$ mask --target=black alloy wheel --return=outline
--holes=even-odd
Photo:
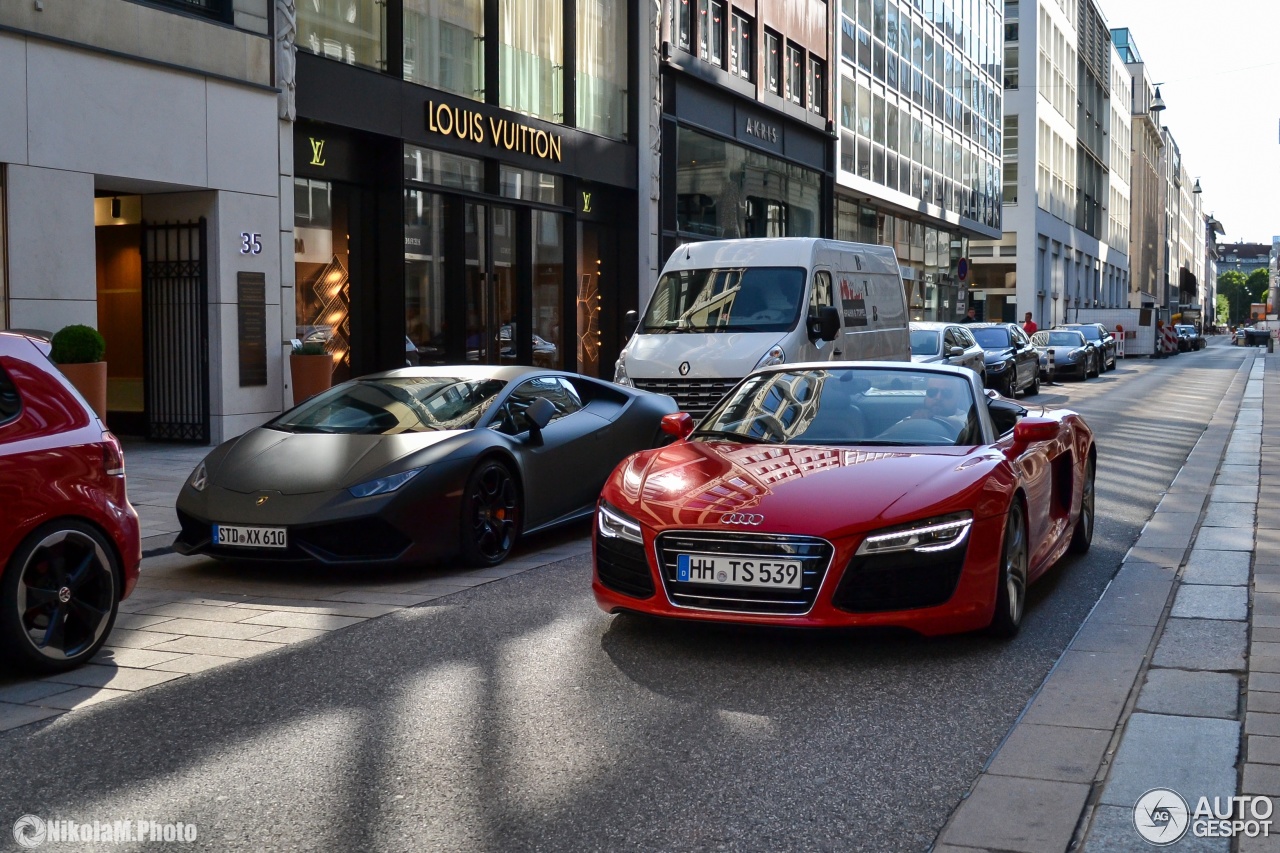
[[[1006,520],[1003,545],[997,583],[995,610],[988,631],[994,636],[1007,639],[1016,636],[1021,625],[1025,605],[1028,570],[1028,547],[1024,511],[1020,502],[1016,498],[1010,507]]]
[[[1010,399],[1016,398],[1017,392],[1017,377],[1016,364],[1010,364],[1006,366],[1006,375],[1002,395]]]
[[[1080,514],[1077,520],[1069,547],[1069,552],[1077,554],[1084,554],[1089,550],[1093,535],[1095,520],[1095,462],[1090,459],[1086,463],[1082,492]]]
[[[0,612],[0,638],[18,666],[32,671],[55,672],[68,670],[89,660],[106,641],[117,614],[122,577],[114,548],[98,530],[83,522],[68,519],[51,522],[32,532],[14,554],[3,576]]]
[[[469,565],[480,567],[494,566],[502,562],[510,554],[518,536],[522,519],[522,501],[518,485],[507,465],[494,459],[483,461],[472,471],[463,494],[461,528],[461,550],[464,561]]]

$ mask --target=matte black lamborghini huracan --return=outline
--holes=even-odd
[[[570,373],[518,366],[408,367],[345,382],[300,404],[269,423],[217,447],[196,467],[178,496],[177,511],[182,527],[173,547],[182,554],[203,553],[222,558],[314,561],[324,563],[387,562],[437,562],[459,555],[467,564],[487,566],[503,561],[519,536],[590,515],[606,477],[621,458],[664,441],[659,419],[677,409],[673,399]]]

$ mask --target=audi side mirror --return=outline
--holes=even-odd
[[[662,416],[660,423],[660,429],[665,433],[673,436],[679,440],[686,439],[692,432],[694,428],[694,421],[690,414],[683,412],[677,412]]]
[[[1059,422],[1052,419],[1037,417],[1025,417],[1016,424],[1013,431],[1013,445],[1010,451],[1015,454],[1019,453],[1031,444],[1055,439],[1059,435],[1060,426]]]

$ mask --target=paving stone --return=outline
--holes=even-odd
[[[1254,547],[1254,532],[1252,528],[1201,527],[1196,536],[1195,546],[1202,549],[1236,551],[1251,552]]]
[[[431,599],[431,596],[419,594],[406,594],[384,593],[356,590],[349,590],[344,592],[326,596],[326,600],[373,604],[397,605],[403,607],[410,607]]]
[[[216,655],[221,657],[246,658],[284,647],[282,644],[245,640],[198,637],[189,636],[179,638],[161,645],[156,650]]]
[[[240,608],[232,606],[212,606],[203,604],[165,603],[144,610],[147,614],[211,621],[236,622],[246,618],[244,611]]]
[[[1044,725],[1060,725],[1098,729],[1114,729],[1135,680],[1146,649],[1140,649],[1130,653],[1115,653],[1072,651],[1065,652],[1044,684],[1024,717],[1023,722]]]
[[[1092,783],[1113,733],[1110,729],[1103,730],[1021,723],[1013,729],[986,771],[997,775],[1069,782]]]
[[[179,653],[167,652],[156,652],[144,649],[134,649],[103,647],[93,658],[90,662],[94,663],[119,667],[146,668],[181,657]]]
[[[1239,528],[1246,527],[1252,528],[1255,523],[1255,514],[1254,505],[1236,503],[1216,502],[1210,501],[1207,512],[1200,524],[1207,527]]]
[[[1241,671],[1245,669],[1246,624],[1242,622],[1202,619],[1171,619],[1167,621],[1152,662],[1156,666],[1200,670]]]
[[[118,614],[114,625],[114,629],[124,629],[133,630],[149,628],[170,621],[170,617],[151,615],[139,613],[122,613]]]
[[[239,658],[201,654],[183,654],[172,660],[151,667],[156,670],[191,674],[200,672],[220,666],[239,662]]]
[[[256,638],[263,641],[283,643],[289,644],[311,640],[324,636],[331,632],[324,630],[290,627],[272,629]]]
[[[1249,762],[1245,764],[1242,779],[1240,793],[1248,795],[1263,795],[1271,797],[1280,797],[1280,766],[1273,764],[1265,764]]]
[[[1170,616],[1177,618],[1188,618],[1234,620],[1246,620],[1248,615],[1248,590],[1241,586],[1195,585],[1184,585],[1179,588]]]
[[[37,700],[33,703],[43,707],[67,710],[73,710],[97,704],[106,701],[131,695],[130,691],[108,688],[81,686],[66,692]]]
[[[377,617],[403,609],[399,606],[389,605],[316,601],[299,599],[265,598],[254,598],[233,606],[245,609],[311,613],[368,618]]]
[[[1163,496],[1156,508],[1157,513],[1164,512],[1173,513],[1177,512],[1194,513],[1198,516],[1204,504],[1205,498],[1204,493],[1168,493]]]
[[[1111,584],[1090,615],[1090,620],[1154,626],[1158,623],[1164,612],[1172,581],[1161,581],[1134,583],[1116,578]]]
[[[253,639],[270,630],[270,626],[251,624],[246,621],[236,622],[224,622],[195,619],[177,618],[166,624],[168,631],[180,635],[222,638],[227,639]]]
[[[1240,723],[1230,720],[1142,713],[1133,713],[1127,722],[1120,745],[1112,762],[1109,778],[1099,801],[1105,804],[1132,808],[1142,794],[1153,788],[1163,787],[1175,790],[1191,803],[1201,795],[1212,796],[1235,791],[1236,772],[1235,768],[1240,738]]]
[[[0,687],[0,703],[10,703],[19,704],[32,702],[36,700],[72,689],[71,685],[54,683],[43,681],[31,680],[17,682]]]
[[[1084,624],[1070,645],[1072,651],[1085,651],[1122,652],[1137,649],[1145,650],[1149,645],[1154,635],[1154,626],[1107,622],[1089,619]]]
[[[1137,709],[1162,714],[1239,719],[1240,687],[1239,679],[1230,673],[1200,672],[1171,669],[1150,668],[1137,702]]]
[[[1248,700],[1248,711],[1276,714],[1280,714],[1280,693],[1257,691],[1249,693]]]
[[[1250,735],[1247,738],[1247,762],[1262,764],[1280,764],[1280,736]]]
[[[180,635],[138,630],[113,629],[107,638],[105,645],[115,647],[145,649],[170,640],[175,639]]]
[[[346,627],[365,620],[361,618],[309,613],[265,611],[247,618],[244,623],[260,626],[303,628],[319,630],[332,630]]]
[[[122,668],[90,664],[72,670],[44,678],[46,682],[92,687],[109,687],[116,690],[136,691],[182,677],[180,674],[146,669]]]
[[[1246,733],[1250,735],[1280,736],[1280,714],[1275,714],[1249,710],[1246,714],[1245,727]]]
[[[1273,817],[1271,831],[1268,836],[1242,837],[1238,839],[1238,853],[1280,853],[1280,823]]]
[[[1189,830],[1180,840],[1166,848],[1154,846],[1146,842],[1136,829],[1134,818],[1134,802],[1126,806],[1100,805],[1095,808],[1091,825],[1083,846],[1084,853],[1138,853],[1138,851],[1167,849],[1179,853],[1229,853],[1231,842],[1228,838],[1196,838]],[[1194,809],[1194,803],[1188,803],[1189,807]]]
[[[948,844],[1033,853],[1067,849],[1089,792],[1089,786],[1084,784],[983,775],[970,795],[961,805],[938,841]]]
[[[1280,673],[1280,658],[1274,657],[1265,657],[1255,654],[1250,657],[1249,664],[1249,672],[1266,673]]]
[[[1248,689],[1251,693],[1255,691],[1261,691],[1280,692],[1280,674],[1264,672],[1255,672],[1251,671],[1248,678]]]
[[[1193,548],[1182,577],[1182,583],[1228,585],[1248,585],[1250,557],[1249,553],[1234,551],[1218,551],[1201,548]]]
[[[1186,551],[1186,543],[1175,547],[1151,546],[1144,545],[1141,541],[1133,546],[1124,558],[1126,562],[1131,561],[1147,562],[1168,567],[1176,567],[1180,566]]]
[[[61,714],[63,710],[22,704],[13,704],[0,702],[0,731],[5,731],[16,728]]]

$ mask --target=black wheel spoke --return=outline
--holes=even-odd
[[[80,588],[91,576],[90,568],[96,566],[96,561],[94,552],[90,549],[69,573],[66,579],[66,585],[74,591]]]
[[[73,599],[69,604],[70,612],[76,616],[89,630],[91,634],[96,632],[107,612],[105,609],[99,608],[83,600]]]
[[[46,606],[58,600],[58,590],[30,585],[26,585],[27,603],[28,610],[32,610]]]
[[[49,623],[42,639],[37,645],[41,648],[50,648],[61,651],[65,645],[65,635],[67,612],[66,606],[59,606],[50,614]]]

